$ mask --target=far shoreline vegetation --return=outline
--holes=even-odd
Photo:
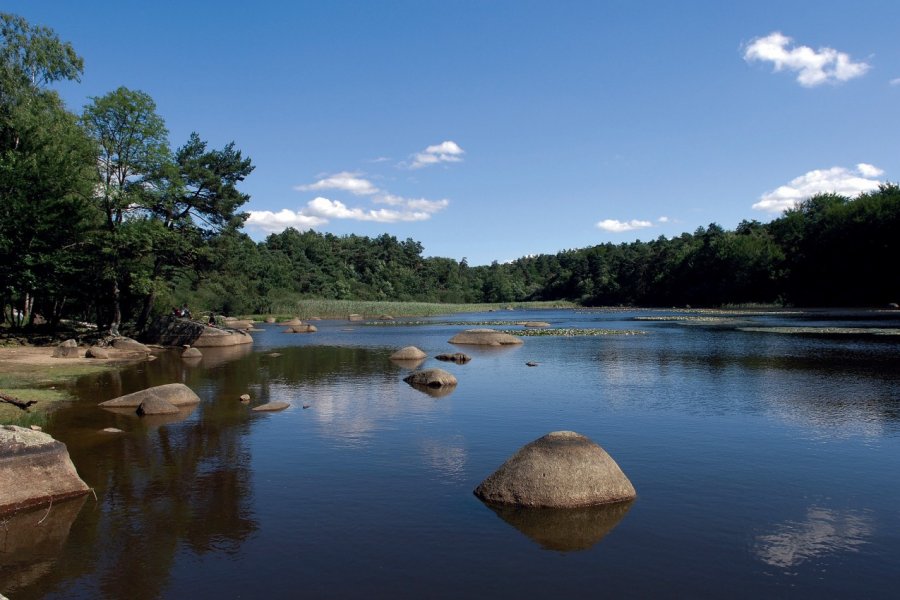
[[[52,332],[65,322],[92,323],[98,332],[141,332],[153,319],[186,304],[194,314],[344,317],[348,314],[422,316],[527,304],[531,306],[657,306],[668,307],[779,306],[885,307],[900,300],[900,283],[895,264],[900,238],[900,187],[891,183],[853,199],[833,193],[808,198],[769,223],[743,221],[732,231],[713,223],[676,237],[617,244],[611,243],[471,267],[466,260],[424,256],[422,243],[385,234],[373,238],[287,229],[256,243],[242,230],[247,215],[240,210],[251,199],[237,187],[255,168],[233,143],[212,150],[196,132],[180,147],[172,149],[165,124],[149,94],[121,87],[89,102],[80,114],[72,113],[49,86],[58,81],[78,81],[84,68],[80,55],[49,28],[34,26],[15,15],[0,14],[0,327],[13,332]]]

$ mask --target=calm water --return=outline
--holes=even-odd
[[[379,326],[322,321],[317,334],[283,334],[275,324],[256,334],[253,347],[218,353],[208,349],[201,365],[186,366],[174,351],[135,368],[78,381],[77,400],[54,414],[47,430],[68,445],[74,464],[97,496],[34,511],[5,527],[19,536],[0,545],[0,591],[13,599],[58,598],[533,597],[556,596],[870,598],[897,597],[900,569],[900,337],[797,336],[743,331],[717,324],[634,321],[633,317],[674,313],[541,311],[443,317],[432,324]],[[633,481],[639,497],[630,507],[575,513],[494,512],[472,494],[473,488],[521,446],[549,431],[576,430],[604,446]],[[548,320],[553,326],[642,329],[647,336],[529,337],[521,347],[494,350],[451,346],[446,340],[466,327],[446,320]],[[195,410],[160,423],[106,412],[94,404],[146,386],[183,381],[203,399]],[[390,362],[389,353],[411,343],[433,355],[462,350],[474,357],[466,366],[426,360],[457,375],[460,385],[448,396],[431,398],[400,381],[408,370]],[[753,316],[752,325],[900,326],[896,313]],[[289,401],[292,407],[276,414],[252,414],[237,398],[247,392],[256,402]],[[109,425],[126,430],[119,436],[96,433]]]

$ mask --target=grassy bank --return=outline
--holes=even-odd
[[[273,316],[280,320],[296,317],[307,319],[311,317],[345,319],[351,314],[357,314],[367,318],[375,318],[382,315],[389,315],[395,317],[421,317],[460,313],[511,310],[530,310],[556,308],[575,308],[575,304],[563,301],[514,303],[445,304],[440,303],[373,301],[311,299],[298,301],[294,314],[254,315],[245,315],[245,317],[260,320],[268,316]]]

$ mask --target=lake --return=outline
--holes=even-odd
[[[95,495],[20,515],[36,533],[0,543],[0,591],[12,599],[45,598],[554,597],[894,598],[900,580],[900,336],[883,334],[900,327],[899,312],[828,311],[727,316],[697,312],[617,310],[541,310],[457,315],[380,324],[321,321],[315,334],[285,334],[278,325],[262,325],[251,348],[206,349],[200,365],[187,365],[175,350],[161,352],[158,360],[77,381],[74,400],[53,413],[45,430],[67,444],[74,464]],[[633,482],[639,497],[629,506],[558,513],[492,510],[472,494],[474,488],[522,445],[557,429],[579,431],[604,447]],[[95,404],[147,386],[183,381],[203,399],[195,410],[164,419],[112,414]],[[481,323],[507,330],[526,320],[547,321],[554,328],[596,328],[644,332],[632,335],[524,337],[522,346],[497,349],[450,345],[450,336]],[[414,344],[429,354],[462,351],[473,357],[464,366],[427,359],[424,364],[452,372],[460,382],[450,394],[434,398],[402,382],[409,370],[388,360],[394,349]],[[292,406],[279,413],[253,413],[237,399],[247,392],[256,403],[287,400]],[[854,328],[787,334],[784,327]],[[103,427],[120,427],[124,434],[98,434]]]

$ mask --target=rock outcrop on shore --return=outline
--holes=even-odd
[[[231,346],[247,344],[252,344],[253,340],[249,333],[243,331],[205,326],[200,336],[192,342],[192,346],[200,348]]]
[[[32,506],[87,494],[90,488],[79,478],[65,445],[47,434],[18,426],[6,425],[0,427],[0,514]]]
[[[636,496],[635,489],[614,460],[600,446],[583,435],[570,431],[556,431],[548,434],[524,446],[479,485],[473,493],[485,502],[530,507],[573,508],[633,500]]]

